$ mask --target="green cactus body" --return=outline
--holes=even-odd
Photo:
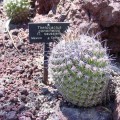
[[[96,105],[101,103],[105,97],[107,86],[108,88],[109,76],[109,72],[110,62],[107,54],[106,53],[106,49],[102,47],[101,43],[93,38],[89,36],[84,35],[80,35],[79,37],[72,38],[67,38],[71,40],[68,41],[64,40],[64,39],[57,44],[53,49],[51,55],[49,59],[49,69],[50,75],[55,82],[55,84],[58,90],[63,96],[66,100],[76,105],[81,106],[88,107]]]
[[[4,0],[4,6],[7,16],[10,18],[12,22],[17,23],[22,22],[26,22],[29,18],[29,12],[30,2],[27,1],[29,0]]]

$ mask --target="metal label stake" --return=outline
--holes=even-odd
[[[48,64],[49,54],[50,50],[49,45],[50,42],[55,42],[57,39],[58,41],[61,36],[61,33],[64,33],[67,29],[70,23],[59,22],[57,23],[29,23],[29,39],[30,43],[44,43],[44,69],[43,82],[44,84],[48,84]]]

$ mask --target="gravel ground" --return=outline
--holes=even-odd
[[[27,24],[13,25],[10,26],[10,33],[12,36],[13,40],[12,40],[7,32],[5,32],[5,27],[7,19],[3,11],[2,3],[1,2],[0,9],[0,41],[0,120],[53,120],[53,118],[51,118],[56,116],[56,106],[57,102],[59,102],[61,98],[54,87],[55,86],[47,86],[42,83],[43,75],[43,44],[29,44],[28,33],[28,26]]]
[[[3,11],[2,3],[0,3],[0,57],[0,120],[67,120],[63,115],[60,110],[59,106],[62,104],[63,106],[65,105],[73,107],[75,107],[63,100],[61,96],[52,84],[48,86],[42,83],[43,75],[43,44],[38,43],[30,44],[29,45],[28,32],[28,24],[10,25],[10,35],[11,33],[13,39],[10,38],[9,34],[5,31],[5,27],[7,19]],[[82,120],[84,119],[79,119]],[[97,119],[100,120],[102,119]]]

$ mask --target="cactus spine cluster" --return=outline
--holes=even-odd
[[[54,47],[51,53],[49,60],[49,69],[50,75],[55,82],[55,84],[58,90],[66,100],[74,104],[79,106],[88,107],[96,105],[101,103],[105,97],[106,95],[109,79],[110,60],[106,52],[106,48],[103,48],[100,42],[98,41],[93,37],[92,37],[85,35],[79,35],[78,33],[69,31],[68,35],[63,36],[61,41]]]
[[[7,15],[9,19],[11,19],[12,22],[17,23],[22,22],[26,22],[29,18],[29,14],[30,2],[27,0],[4,0],[4,7]]]

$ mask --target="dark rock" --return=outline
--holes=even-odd
[[[120,26],[111,26],[113,27],[105,28],[104,29],[106,32],[105,31],[102,35],[102,39],[104,40],[108,40],[107,43],[108,48],[110,49],[111,53],[119,53],[120,51],[119,47],[120,49],[120,33],[119,35],[120,31]],[[119,30],[118,31],[114,31],[115,28]]]
[[[42,88],[41,90],[41,94],[45,95],[50,93],[48,89],[49,88]]]
[[[59,19],[60,22],[64,22],[64,20],[65,20],[67,15],[66,14],[62,14]]]
[[[6,119],[4,120],[17,120],[17,118],[16,111],[11,111],[7,113],[6,113],[5,117]]]
[[[18,98],[16,97],[12,97],[10,100],[11,101],[9,102],[16,103],[18,102]]]
[[[21,116],[17,119],[22,120],[26,120],[26,117],[25,116]]]
[[[23,70],[21,66],[16,66],[15,69],[15,71],[19,71]]]
[[[22,116],[18,118],[20,119],[18,120],[31,120],[31,118],[30,117]]]
[[[23,53],[25,53],[26,49],[24,46],[21,46],[20,52],[21,51]]]
[[[14,42],[10,41],[8,43],[7,41],[6,47],[9,48],[13,48],[13,43]]]
[[[23,111],[25,108],[25,104],[22,103],[18,108],[18,112]]]
[[[24,70],[22,68],[19,72],[20,74],[24,73]]]
[[[23,89],[22,91],[21,89],[21,94],[24,95],[28,96],[27,95],[29,94],[27,90],[28,89]]]
[[[120,15],[117,14],[120,14],[120,5],[119,1],[115,0],[109,0],[109,3],[108,0],[99,0],[99,3],[98,0],[92,0],[87,2],[85,7],[89,12],[90,14],[90,18],[93,18],[94,17],[97,23],[101,26],[102,30],[102,31],[106,31],[105,34],[102,35],[102,40],[108,40],[107,42],[107,46],[111,51],[113,53],[120,52],[120,33],[119,35],[120,31]]]
[[[0,43],[0,47],[3,47],[3,43]]]
[[[25,116],[28,117],[32,117],[33,115],[31,112],[27,111],[26,113],[25,111]]]
[[[21,49],[21,48],[23,44],[22,43],[18,43],[17,48],[20,49]]]
[[[112,120],[112,115],[110,111],[108,110],[106,109],[108,108],[102,109],[99,108],[99,110],[96,106],[96,108],[77,108],[67,107],[65,106],[61,108],[61,109],[63,116],[64,116],[69,120]]]
[[[54,15],[51,9],[48,14],[48,17],[53,17]]]
[[[4,96],[4,91],[2,90],[0,90],[0,98]]]
[[[54,14],[55,12],[56,14],[56,7],[60,0],[36,0],[36,4],[37,12],[40,14],[48,14],[49,11],[52,10]]]
[[[8,40],[9,39],[9,35],[7,34],[5,34],[4,37],[5,40]]]
[[[13,35],[17,36],[19,32],[19,30],[18,29],[14,29],[13,31],[12,29],[12,35]]]
[[[21,95],[20,97],[21,101],[25,102],[26,104],[27,100],[27,99],[25,95]]]
[[[28,82],[25,78],[25,80],[23,80],[23,84],[29,84],[29,80]]]

